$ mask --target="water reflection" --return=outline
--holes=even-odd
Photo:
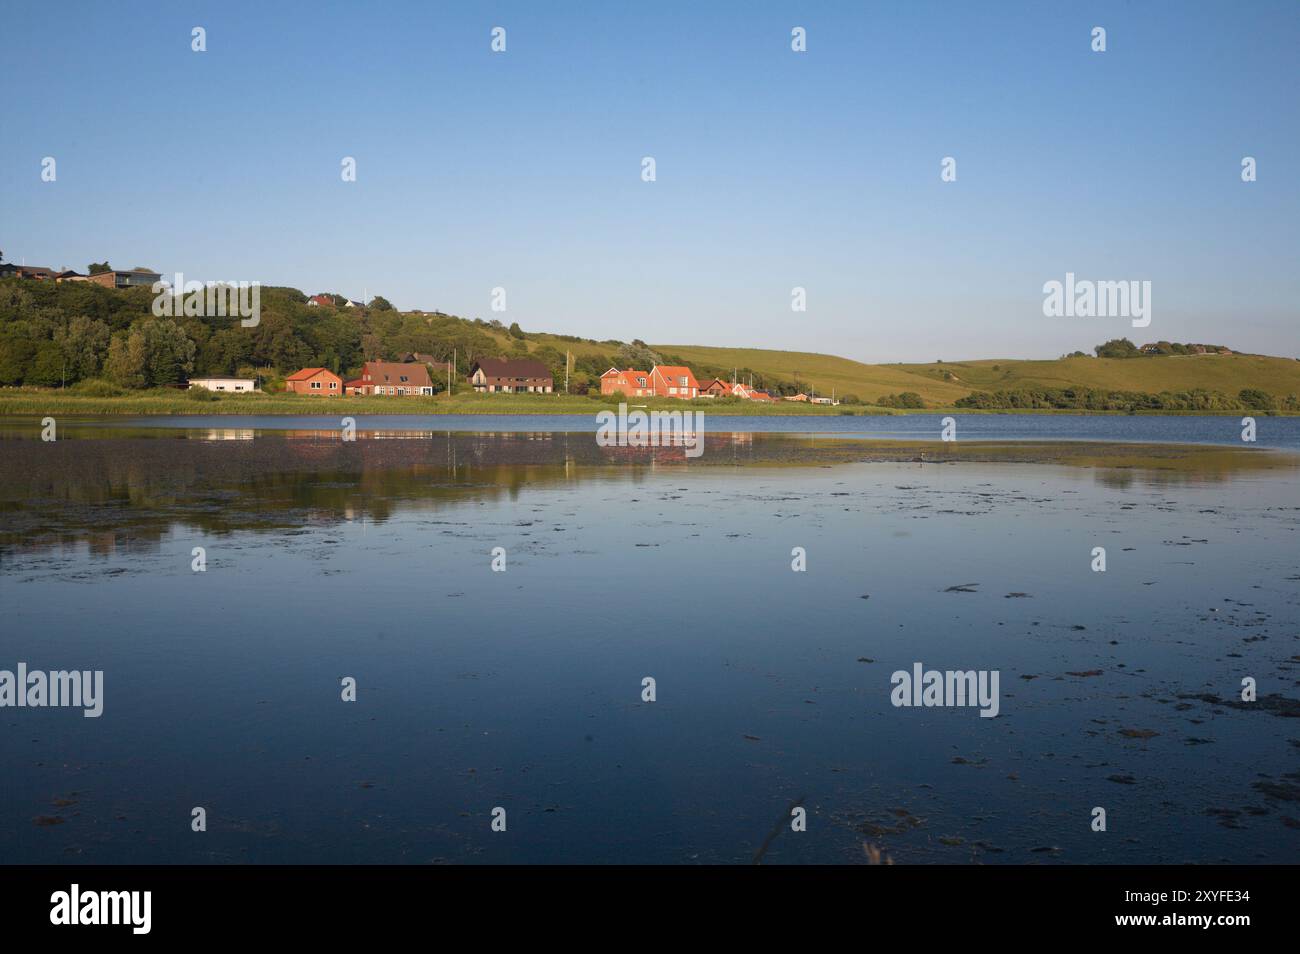
[[[598,446],[592,434],[576,432],[386,430],[357,432],[356,440],[346,440],[336,428],[262,432],[243,427],[177,430],[99,429],[49,444],[33,439],[0,440],[0,550],[34,550],[85,543],[96,556],[152,548],[176,525],[221,535],[239,530],[263,531],[358,519],[382,524],[400,510],[434,511],[471,500],[517,499],[524,488],[613,480],[636,484],[658,471],[726,467],[822,467],[858,461],[903,461],[925,468],[965,462],[1038,462],[1090,468],[1097,483],[1113,488],[1227,481],[1259,472],[1296,470],[1296,456],[1257,450],[1195,446],[1076,443],[962,443],[877,441],[810,435],[740,432],[707,434],[704,455],[692,459],[684,446]]]

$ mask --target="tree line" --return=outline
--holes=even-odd
[[[679,357],[657,353],[642,341],[595,340],[553,335],[546,340],[496,320],[466,319],[438,312],[400,312],[380,296],[361,307],[313,307],[304,292],[288,287],[261,287],[261,317],[256,327],[241,327],[238,318],[158,317],[153,314],[154,293],[147,287],[115,289],[87,282],[51,282],[12,277],[0,279],[0,386],[30,385],[56,387],[103,380],[118,388],[143,389],[183,385],[192,376],[232,376],[260,379],[265,390],[280,390],[284,377],[303,367],[324,367],[344,377],[355,375],[366,360],[399,360],[408,353],[427,355],[444,367],[454,360],[453,375],[463,379],[476,359],[487,357],[528,357],[544,363],[560,388],[567,365],[572,393],[599,392],[599,376],[612,366],[648,369],[655,364],[688,364]],[[777,395],[798,393],[795,383],[741,368],[744,378]],[[696,364],[692,368],[701,380],[715,376],[730,380],[732,370]],[[570,358],[549,339],[587,345]],[[434,374],[435,391],[446,387],[445,375]],[[347,299],[333,294],[330,299],[343,306]]]

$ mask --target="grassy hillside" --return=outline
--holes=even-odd
[[[1197,388],[1235,394],[1243,388],[1256,388],[1280,396],[1300,392],[1300,361],[1284,358],[1248,355],[1174,355],[1123,359],[1075,357],[1052,360],[1017,360],[997,359],[949,363],[890,365],[922,381],[957,385],[966,390],[996,391],[1029,388],[1057,388],[1078,387],[1141,392],[1183,391]]]
[[[948,363],[871,365],[833,356],[807,353],[678,345],[655,345],[658,350],[696,361],[727,366],[746,366],[791,379],[797,370],[799,379],[827,395],[833,386],[840,395],[852,393],[871,403],[886,394],[913,390],[930,404],[945,405],[974,391],[1016,390],[1026,388],[1081,388],[1158,393],[1203,389],[1234,395],[1244,388],[1257,388],[1280,397],[1300,393],[1300,361],[1287,358],[1246,355],[1157,356],[1124,359],[1075,357],[1050,360],[995,359]]]
[[[827,396],[834,390],[837,396],[854,394],[871,404],[883,395],[907,391],[919,393],[928,403],[947,404],[970,393],[971,387],[946,382],[939,377],[930,378],[890,365],[870,365],[831,355],[756,349],[733,349],[702,346],[665,344],[652,346],[658,351],[680,356],[689,362],[725,367],[749,368],[790,380],[797,378],[801,385]]]

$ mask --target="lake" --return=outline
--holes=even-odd
[[[1258,443],[1243,445],[1239,417],[957,415],[958,442],[939,442],[940,416],[727,419],[708,415],[704,455],[687,460],[678,448],[597,447],[591,418],[358,418],[356,441],[340,439],[337,418],[184,418],[68,422],[46,443],[34,421],[0,424],[0,669],[103,670],[103,714],[86,719],[77,708],[0,708],[6,796],[0,806],[0,858],[17,863],[750,863],[864,863],[873,852],[899,863],[1294,863],[1300,843],[1300,419],[1258,417]],[[927,669],[998,673],[997,717],[972,706],[895,706],[893,673]],[[191,831],[192,808],[205,808],[207,831]],[[793,807],[806,811],[806,831],[791,830]],[[505,809],[506,831],[492,831],[493,809]],[[343,701],[343,679],[355,679],[356,701]]]

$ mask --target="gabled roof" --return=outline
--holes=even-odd
[[[660,366],[656,365],[651,371],[651,376],[657,372],[666,378],[671,377],[675,377],[679,378],[683,376],[687,377],[690,386],[698,387],[698,384],[690,368],[683,366]]]
[[[484,358],[475,361],[470,370],[471,376],[475,369],[481,369],[487,377],[529,378],[552,378],[551,371],[540,361],[533,359]]]
[[[373,386],[433,387],[426,366],[420,363],[370,361],[363,364],[362,377],[369,373],[371,380],[362,382]]]
[[[312,368],[304,368],[287,377],[285,381],[295,381],[308,379],[322,372],[328,372],[328,369],[321,367],[316,367]]]

